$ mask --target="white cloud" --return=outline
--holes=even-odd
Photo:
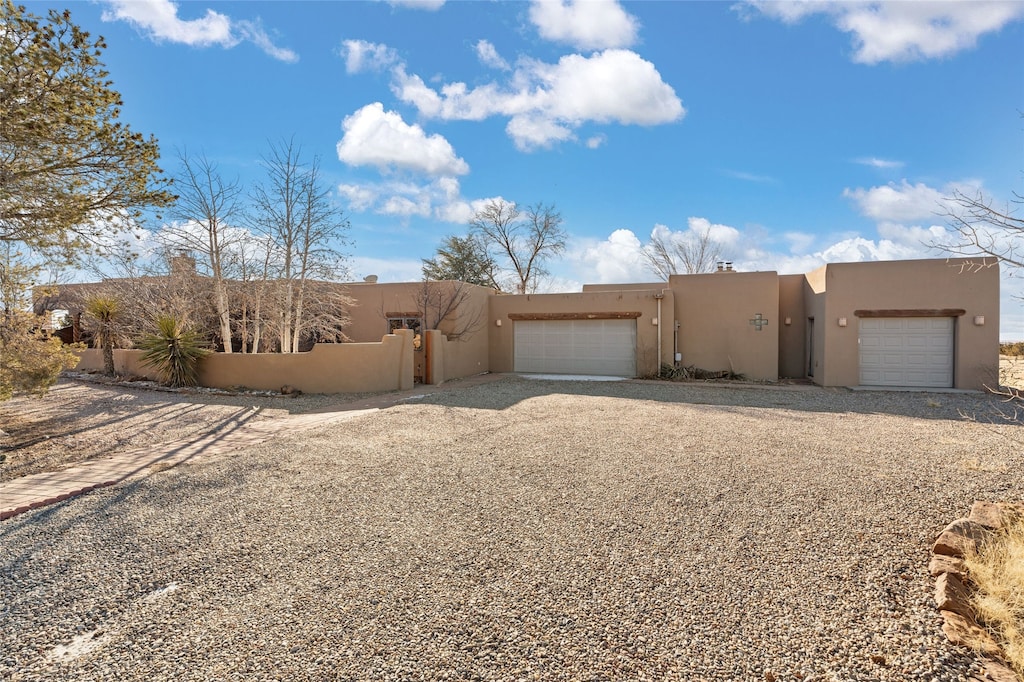
[[[843,196],[854,200],[862,214],[875,220],[897,223],[932,218],[943,211],[948,190],[939,190],[921,183],[911,184],[905,179],[898,184],[892,183],[867,189],[860,188],[843,190]]]
[[[573,138],[573,133],[570,128],[551,119],[543,116],[531,115],[521,115],[512,118],[506,126],[506,131],[514,141],[517,147],[522,150],[530,150],[535,148],[551,146],[554,142],[562,142]]]
[[[722,172],[727,176],[746,181],[762,184],[773,183],[777,182],[777,180],[771,176],[755,174],[743,171],[726,170]]]
[[[587,272],[587,283],[623,283],[650,280],[651,276],[647,274],[643,262],[642,243],[630,229],[620,229],[614,231],[607,239],[600,241],[584,241],[568,248],[568,259],[574,263],[578,272]]]
[[[900,168],[905,165],[903,161],[883,159],[875,157],[863,157],[855,160],[856,163],[880,169],[891,169]]]
[[[240,33],[242,37],[252,42],[264,52],[275,59],[289,63],[296,63],[300,58],[293,50],[276,46],[262,27],[261,21],[240,21],[236,22]]]
[[[797,232],[787,232],[783,234],[783,239],[789,243],[789,250],[791,254],[800,254],[808,252],[812,247],[817,238],[813,234]]]
[[[860,63],[875,64],[886,61],[903,62],[945,57],[975,46],[978,38],[987,33],[999,30],[1009,23],[1024,17],[1024,3],[1013,0],[975,0],[971,2],[892,1],[884,2],[866,2],[855,0],[825,2],[818,0],[784,2],[772,0],[748,0],[741,8],[753,7],[765,15],[792,24],[812,15],[821,14],[828,16],[839,30],[851,34],[855,50],[853,60]]]
[[[531,4],[529,15],[542,37],[549,40],[575,46],[580,49],[591,50],[631,46],[636,42],[639,23],[636,18],[626,12],[616,0],[534,0]]]
[[[422,115],[447,120],[480,120],[496,115],[509,117],[507,131],[520,149],[531,149],[574,138],[574,131],[586,122],[650,125],[679,121],[686,112],[672,88],[663,81],[653,64],[626,50],[607,50],[588,57],[573,54],[562,57],[556,65],[522,59],[506,86],[490,83],[471,89],[465,83],[457,82],[444,85],[439,92],[427,86],[419,76],[407,74],[403,65],[394,69],[393,91],[403,101],[414,105]]]
[[[346,58],[346,73],[353,74],[369,71],[380,72],[397,63],[399,59],[397,52],[387,45],[360,40],[345,40],[342,44],[342,55]]]
[[[481,39],[476,43],[475,47],[478,58],[482,64],[489,67],[504,70],[510,70],[510,66],[506,60],[500,56],[494,45],[485,39]]]
[[[434,176],[461,175],[469,172],[469,165],[456,155],[453,148],[443,136],[436,134],[428,136],[420,126],[406,124],[397,112],[385,111],[381,103],[377,102],[365,106],[343,120],[342,126],[344,133],[342,140],[337,143],[337,152],[340,160],[352,166],[371,165],[383,170],[399,168]]]
[[[437,11],[445,4],[446,0],[388,0],[390,5],[412,9],[431,11]]]
[[[405,218],[420,217],[465,226],[473,216],[494,198],[468,200],[462,197],[459,180],[453,177],[441,177],[425,183],[395,180],[364,184],[343,184],[338,187],[339,193],[348,200],[350,211],[371,212]]]
[[[725,248],[735,247],[740,240],[741,233],[738,229],[724,224],[714,224],[705,218],[699,217],[689,217],[688,222],[688,231],[681,233],[674,233],[685,239],[691,239],[707,234],[711,240]],[[656,230],[665,226],[656,226]]]
[[[374,205],[379,195],[376,190],[368,186],[342,183],[337,187],[338,191],[340,195],[348,200],[350,210],[361,212],[369,209]]]
[[[573,264],[575,278],[590,283],[621,283],[657,281],[657,277],[648,268],[644,253],[644,244],[630,229],[617,229],[607,239],[599,241],[583,240],[568,249],[568,258]],[[741,232],[732,226],[712,223],[703,217],[690,217],[685,230],[674,231],[664,224],[656,224],[651,231],[651,236],[658,236],[669,242],[694,240],[705,233],[725,251],[730,252],[735,251],[741,240]]]
[[[409,197],[396,195],[388,198],[380,208],[378,212],[387,215],[399,216],[408,218],[413,216],[424,217],[428,217],[431,212],[431,208],[428,197],[424,196],[418,196],[415,200]]]
[[[600,147],[605,144],[607,140],[607,136],[603,134],[600,134],[589,137],[585,142],[585,145],[590,149],[596,149]]]
[[[166,41],[200,47],[219,45],[225,48],[232,48],[244,40],[252,42],[273,58],[290,63],[298,61],[298,55],[290,49],[277,47],[258,21],[233,21],[227,16],[208,8],[201,18],[186,20],[178,16],[179,6],[170,0],[106,0],[109,7],[102,14],[102,21],[125,21],[147,34],[155,41]]]

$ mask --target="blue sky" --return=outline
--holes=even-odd
[[[293,137],[307,155],[317,155],[352,223],[350,268],[355,279],[375,273],[385,282],[418,279],[421,263],[447,234],[465,234],[468,217],[488,199],[556,203],[571,239],[564,257],[552,264],[548,291],[573,291],[586,282],[652,281],[637,252],[655,229],[680,233],[709,228],[737,269],[805,272],[825,262],[938,256],[922,244],[943,236],[942,200],[955,188],[982,191],[1004,205],[1024,183],[1024,2],[615,2],[599,0],[576,2],[182,2],[125,0],[71,4],[74,21],[109,43],[103,58],[124,101],[122,117],[133,129],[159,138],[166,171],[174,172],[176,148],[203,154],[246,184],[261,177],[260,158],[271,142]],[[1024,304],[1009,297],[1024,294],[1024,278],[1004,275],[1001,337],[1024,340]],[[38,15],[53,3],[28,3]]]

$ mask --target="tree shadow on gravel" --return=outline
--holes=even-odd
[[[3,584],[8,578],[18,575],[24,567],[30,565],[38,553],[43,552],[53,544],[54,538],[73,531],[80,526],[93,523],[96,518],[124,514],[124,503],[131,498],[139,496],[136,502],[152,503],[157,500],[162,504],[198,494],[204,490],[211,491],[221,490],[226,486],[222,476],[203,482],[191,476],[183,476],[170,481],[163,480],[154,488],[149,485],[149,478],[167,469],[181,466],[208,455],[211,448],[217,448],[232,439],[250,420],[233,415],[219,422],[212,432],[199,437],[172,444],[161,458],[147,461],[114,485],[102,487],[41,508],[29,511],[4,521],[0,529],[0,593],[13,594],[3,591],[11,586]],[[229,445],[228,450],[238,450],[244,443]],[[11,552],[11,547],[21,547],[20,553]],[[74,505],[82,505],[81,509],[70,509]],[[92,507],[84,514],[84,507]]]
[[[856,390],[813,386],[789,386],[668,382],[644,380],[600,381],[524,379],[513,374],[483,385],[460,387],[454,382],[446,389],[411,400],[405,399],[401,404],[424,404],[481,409],[504,410],[531,398],[553,395],[564,395],[611,398],[686,405],[701,405],[726,408],[746,408],[840,414],[847,413],[902,416],[928,420],[973,421],[984,423],[1024,426],[1006,419],[1003,401],[1000,396],[982,393],[948,393]]]

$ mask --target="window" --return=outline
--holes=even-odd
[[[422,318],[410,315],[387,313],[388,334],[393,333],[397,329],[408,329],[413,330],[414,334],[413,344],[415,350],[420,350],[422,341]]]

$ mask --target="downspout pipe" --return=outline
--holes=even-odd
[[[661,292],[654,295],[657,302],[657,364],[656,371],[658,377],[661,373],[662,355],[662,301],[665,293]]]

